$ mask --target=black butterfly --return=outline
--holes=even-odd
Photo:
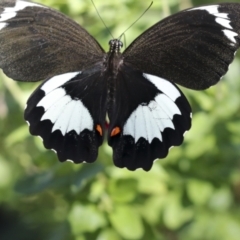
[[[216,84],[227,71],[239,46],[240,16],[240,4],[230,3],[198,7],[185,10],[162,20],[147,30],[132,43],[124,52],[120,53],[122,42],[118,39],[114,39],[109,42],[110,50],[106,54],[99,44],[87,31],[70,19],[57,11],[41,5],[21,0],[1,0],[0,7],[0,66],[8,77],[21,81],[35,81],[46,79],[35,91],[28,100],[24,116],[30,127],[31,134],[41,136],[45,147],[56,151],[60,161],[71,160],[76,163],[87,162],[94,162],[98,154],[98,147],[103,143],[106,115],[110,121],[108,131],[108,143],[113,149],[113,159],[116,166],[125,167],[131,170],[142,168],[147,171],[151,169],[154,159],[167,157],[169,147],[180,145],[183,140],[183,135],[191,126],[191,109],[187,100],[174,82],[191,89],[201,90]]]

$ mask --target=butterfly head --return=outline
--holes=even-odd
[[[118,39],[112,39],[109,41],[110,51],[111,52],[120,52],[121,48],[123,47],[123,43]]]

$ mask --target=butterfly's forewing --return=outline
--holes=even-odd
[[[60,161],[72,160],[76,163],[85,162],[92,162],[96,160],[98,151],[98,147],[102,144],[104,134],[106,111],[106,102],[107,92],[106,81],[101,75],[100,66],[95,65],[84,71],[73,72],[55,76],[49,79],[39,86],[29,99],[27,105],[25,112],[25,118],[30,124],[30,130],[31,134],[41,136],[45,147],[56,151]]]
[[[109,141],[109,145],[113,147],[113,159],[116,166],[121,167],[126,167],[130,170],[134,170],[138,168],[142,168],[147,171],[151,169],[154,160],[158,158],[163,158],[167,156],[170,147],[180,145],[183,140],[183,136],[184,132],[190,129],[191,123],[191,109],[187,100],[178,88],[173,84],[159,77],[144,73],[140,71],[133,70],[129,65],[124,65],[119,72],[118,76],[115,96],[112,109],[109,113],[110,124],[108,137]],[[119,134],[114,134],[117,128],[121,129]]]
[[[47,7],[31,2],[19,0],[0,0],[0,68],[2,68],[6,75],[16,80],[25,81],[36,81],[64,73],[83,70],[93,64],[101,60],[103,56],[103,50],[93,37],[85,30],[71,19],[61,13]]]
[[[123,54],[126,62],[130,63],[136,68],[150,74],[156,75],[168,80],[182,85],[189,88],[196,89],[205,89],[218,82],[221,77],[225,74],[234,57],[234,54],[239,46],[239,39],[238,35],[240,31],[240,23],[239,19],[240,13],[240,4],[222,4],[199,7],[186,10],[173,15],[159,22],[146,31],[129,46]]]

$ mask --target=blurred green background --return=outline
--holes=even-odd
[[[26,100],[33,90],[39,84],[17,83],[7,78],[0,71],[0,240],[7,240],[106,240],[126,240],[130,239],[167,240],[240,240],[240,60],[238,53],[227,74],[219,84],[205,91],[197,91],[183,90],[190,102],[193,110],[193,126],[185,136],[184,144],[171,150],[168,158],[157,161],[150,172],[139,170],[132,172],[114,167],[112,161],[112,151],[105,142],[100,149],[98,160],[93,164],[75,165],[69,162],[59,163],[54,153],[44,148],[40,139],[29,134],[27,125],[22,118]],[[38,0],[38,2],[60,10],[74,19],[88,30],[101,44],[107,50],[110,37],[99,18],[90,0]],[[125,0],[121,1],[105,0],[94,0],[99,12],[114,36],[118,37],[131,23],[135,21],[148,6],[150,1]],[[126,34],[126,41],[128,45],[142,32],[162,18],[182,9],[203,4],[215,3],[224,1],[155,0],[151,8]]]

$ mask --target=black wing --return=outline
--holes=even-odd
[[[82,71],[87,67],[101,60],[103,56],[103,50],[93,37],[84,29],[68,17],[50,8],[31,2],[19,0],[0,0],[0,68],[2,68],[6,75],[16,80],[25,81],[35,81],[45,79],[52,76],[68,72]]]
[[[188,9],[173,15],[159,22],[145,32],[140,36],[127,48],[123,54],[125,62],[131,63],[134,68],[140,69],[146,73],[160,76],[168,80],[193,89],[204,89],[216,84],[223,75],[227,72],[229,64],[232,62],[235,53],[239,46],[240,18],[240,4],[235,3],[223,4],[205,6]]]
[[[31,134],[41,136],[45,147],[56,151],[60,161],[72,160],[76,163],[85,162],[92,162],[96,160],[98,151],[98,147],[102,144],[104,133],[106,113],[106,100],[107,92],[106,81],[101,75],[101,66],[95,65],[84,71],[72,72],[52,77],[39,86],[29,99],[27,105],[25,112],[25,120],[29,123]]]
[[[154,160],[158,158],[163,158],[167,156],[170,147],[180,145],[183,140],[183,135],[191,126],[191,109],[188,102],[182,93],[175,85],[164,79],[132,69],[132,67],[125,64],[119,72],[116,81],[116,91],[111,105],[111,109],[109,113],[110,124],[109,128],[108,139],[109,144],[113,149],[113,159],[116,166],[121,167],[126,167],[130,170],[134,170],[138,168],[142,168],[147,171],[151,169]]]

